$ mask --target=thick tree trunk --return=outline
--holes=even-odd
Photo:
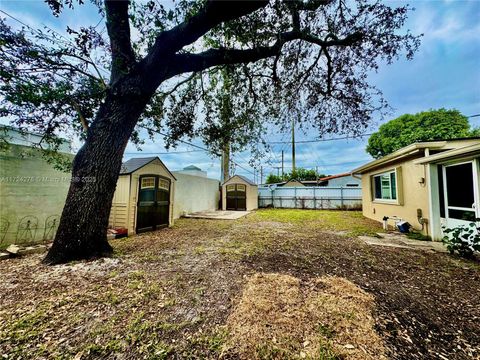
[[[108,95],[100,108],[96,118],[88,130],[86,142],[76,156],[73,163],[72,180],[54,242],[44,261],[47,264],[53,264],[64,263],[72,260],[93,258],[107,255],[111,253],[112,249],[107,240],[107,234],[108,220],[125,148],[136,123],[150,96],[139,96],[137,91],[123,96]]]

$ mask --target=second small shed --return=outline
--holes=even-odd
[[[109,221],[110,226],[116,228],[127,228],[129,235],[137,233],[159,229],[173,224],[173,203],[176,178],[158,157],[149,157],[147,158],[134,158],[127,161],[123,164],[121,170],[113,200]]]
[[[240,175],[234,175],[222,184],[222,210],[249,210],[253,210],[258,208],[258,186],[248,179]]]

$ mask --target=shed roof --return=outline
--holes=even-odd
[[[224,182],[224,184],[226,183],[235,177],[238,177],[249,184],[250,185],[257,186],[257,184],[253,182],[249,179],[241,175],[233,175],[233,176],[229,178],[229,179]]]
[[[146,157],[144,158],[134,158],[130,159],[122,164],[120,172],[120,175],[125,175],[130,174],[136,171],[152,162],[157,159],[161,164],[176,181],[176,178],[161,160],[159,157]]]

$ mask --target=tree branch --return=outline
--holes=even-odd
[[[225,64],[248,63],[278,55],[285,43],[295,40],[303,40],[317,45],[325,49],[334,46],[350,46],[358,42],[362,39],[362,34],[358,32],[349,35],[341,39],[323,40],[311,34],[295,31],[290,31],[279,34],[277,41],[272,46],[264,46],[251,49],[228,49],[224,48],[210,49],[204,52],[193,54],[189,53],[179,54],[175,56],[174,66],[171,67],[169,74],[167,74],[167,78],[177,75],[184,72],[200,71],[210,67]]]
[[[246,1],[227,1],[209,0],[201,10],[193,16],[169,30],[160,33],[157,37],[155,43],[147,57],[151,61],[155,61],[160,54],[173,54],[180,50],[185,46],[191,44],[210,30],[220,24],[246,15],[267,5],[268,1],[264,0]]]
[[[197,75],[197,73],[193,72],[190,76],[183,80],[179,82],[170,90],[166,92],[162,93],[162,96],[166,97],[174,93],[178,88],[194,79]]]
[[[128,12],[129,0],[105,0],[106,22],[112,53],[112,66],[110,83],[114,83],[120,77],[131,69],[135,63],[135,55],[131,45]]]
[[[79,117],[80,122],[85,132],[89,131],[88,130],[88,123],[84,116],[78,103],[74,100],[71,101],[71,102]]]

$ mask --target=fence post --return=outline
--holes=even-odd
[[[297,187],[294,187],[294,207],[296,210],[297,206]]]
[[[313,190],[313,200],[314,208],[316,211],[316,187],[314,187]]]
[[[341,199],[341,209],[343,209],[344,205],[343,190],[343,186],[340,187]]]

